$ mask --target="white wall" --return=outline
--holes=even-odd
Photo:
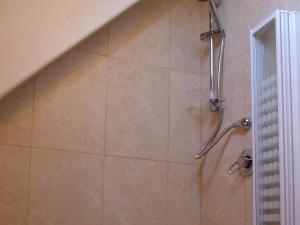
[[[42,0],[28,0],[24,1],[12,0],[1,0],[0,4],[0,97],[1,97],[70,48],[82,40],[94,31],[138,1],[138,0],[55,0],[48,1]]]

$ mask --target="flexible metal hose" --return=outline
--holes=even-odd
[[[201,158],[203,154],[203,152],[205,152],[204,155],[207,151],[205,150],[212,145],[211,144],[214,140],[219,132],[222,125],[223,120],[224,108],[223,103],[221,103],[218,109],[218,117],[217,124],[214,130],[208,139],[205,143],[201,148],[198,154],[195,155],[194,158],[197,159]]]
[[[208,152],[217,144],[222,137],[232,129],[235,128],[240,128],[244,130],[248,130],[251,129],[252,123],[251,119],[247,117],[245,117],[233,123],[222,131],[219,135],[215,135],[215,136],[208,144],[208,142],[202,147],[200,153],[194,156],[195,159],[198,159],[205,155]]]

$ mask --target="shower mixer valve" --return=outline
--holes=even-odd
[[[231,175],[237,172],[239,172],[240,175],[244,176],[248,176],[252,175],[253,160],[252,155],[252,149],[245,149],[241,154],[238,160],[233,163],[228,170],[228,174]]]

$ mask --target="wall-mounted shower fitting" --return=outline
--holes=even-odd
[[[221,78],[223,66],[224,44],[225,32],[221,25],[220,21],[216,12],[216,7],[221,4],[221,0],[198,0],[202,2],[205,1],[209,1],[210,11],[209,15],[210,17],[209,27],[210,31],[200,34],[200,39],[203,40],[209,41],[210,47],[210,91],[209,95],[210,109],[212,111],[218,111],[221,104],[223,104],[223,101],[221,93]],[[219,53],[218,58],[218,64],[215,66],[214,60],[215,46],[216,39],[220,39]],[[217,67],[217,72],[214,68]]]
[[[252,149],[251,148],[243,150],[238,160],[233,163],[228,170],[228,174],[231,175],[237,172],[242,176],[248,176],[252,175],[253,162],[252,153]]]
[[[210,7],[209,18],[210,16],[209,25],[209,31],[204,33],[200,34],[200,40],[209,40],[210,50],[210,87],[209,100],[210,110],[213,111],[218,112],[218,118],[217,125],[208,139],[201,148],[198,154],[194,156],[195,159],[199,159],[211,149],[215,144],[215,140],[219,132],[222,125],[224,109],[224,101],[221,94],[221,81],[223,66],[224,45],[225,39],[225,32],[221,25],[220,21],[216,12],[216,7],[220,5],[222,1],[220,0],[198,0],[202,2],[208,1]],[[217,70],[215,74],[214,54],[215,44],[216,44],[215,39],[221,39],[219,50]]]

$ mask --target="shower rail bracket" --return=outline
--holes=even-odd
[[[220,29],[216,30],[213,30],[200,34],[200,39],[203,40],[209,41],[212,38],[223,37],[223,38],[225,37],[225,33],[224,29]]]

